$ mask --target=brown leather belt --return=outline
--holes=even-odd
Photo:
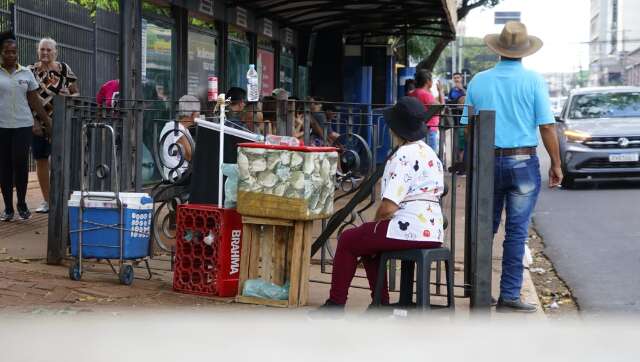
[[[536,155],[536,147],[522,147],[520,148],[496,148],[495,151],[495,156],[501,157],[502,156],[528,155]]]

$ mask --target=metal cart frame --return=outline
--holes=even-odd
[[[124,257],[124,208],[120,198],[120,192],[119,177],[117,163],[117,153],[115,132],[112,126],[102,123],[93,122],[83,125],[81,132],[81,153],[80,157],[81,161],[81,194],[78,215],[78,230],[73,230],[69,232],[78,232],[78,255],[69,269],[69,275],[71,279],[77,281],[81,279],[83,272],[83,246],[99,246],[97,245],[85,245],[83,241],[84,231],[95,230],[106,228],[118,229],[119,247],[118,271],[107,257],[106,260],[114,274],[118,275],[120,283],[130,286],[134,279],[134,274],[133,265],[124,262],[130,260],[137,264],[143,260],[149,275],[147,279],[151,279],[152,275],[149,264],[150,240],[147,254],[144,258],[126,259]],[[88,166],[85,162],[85,153],[87,142],[87,131],[89,128],[99,130],[107,130],[111,138],[112,160],[112,167],[113,177],[111,178],[114,197],[99,195],[92,195],[90,191],[87,191],[87,180],[89,176]],[[84,228],[85,221],[84,216],[85,200],[115,201],[119,213],[118,224],[109,225],[92,222],[87,222],[95,225],[95,228],[89,229]],[[105,177],[108,172],[108,168],[104,165],[99,165],[96,169],[96,173],[103,173],[97,177]],[[107,247],[103,245],[98,245],[101,247]],[[103,259],[95,258],[99,261]]]

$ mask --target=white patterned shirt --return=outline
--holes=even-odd
[[[444,237],[443,226],[443,218],[439,200],[444,188],[444,182],[443,165],[433,150],[422,141],[418,141],[401,146],[387,162],[382,181],[382,198],[387,199],[395,203],[399,208],[390,221],[387,233],[387,238],[403,240],[442,242]]]

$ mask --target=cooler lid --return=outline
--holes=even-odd
[[[153,210],[153,200],[148,193],[133,193],[123,192],[119,194],[120,200],[128,209],[147,210]],[[85,192],[85,207],[100,208],[116,208],[117,204],[114,199],[114,192],[95,192]],[[71,196],[68,202],[68,207],[79,207],[80,203],[81,191],[74,191]]]

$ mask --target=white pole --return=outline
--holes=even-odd
[[[451,57],[452,55],[451,62],[451,79],[453,79],[453,75],[456,71],[457,63],[457,39],[453,39],[455,40],[451,43]]]
[[[458,44],[458,52],[459,50],[458,57],[458,67],[457,72],[462,72],[463,64],[464,66],[463,59],[463,53],[464,39],[463,37],[459,37]]]
[[[224,137],[226,117],[225,110],[225,94],[220,94],[217,101],[220,111],[219,121],[220,125],[219,140],[219,159],[218,192],[218,205],[221,209],[223,206],[223,178],[222,167],[224,160]]]

